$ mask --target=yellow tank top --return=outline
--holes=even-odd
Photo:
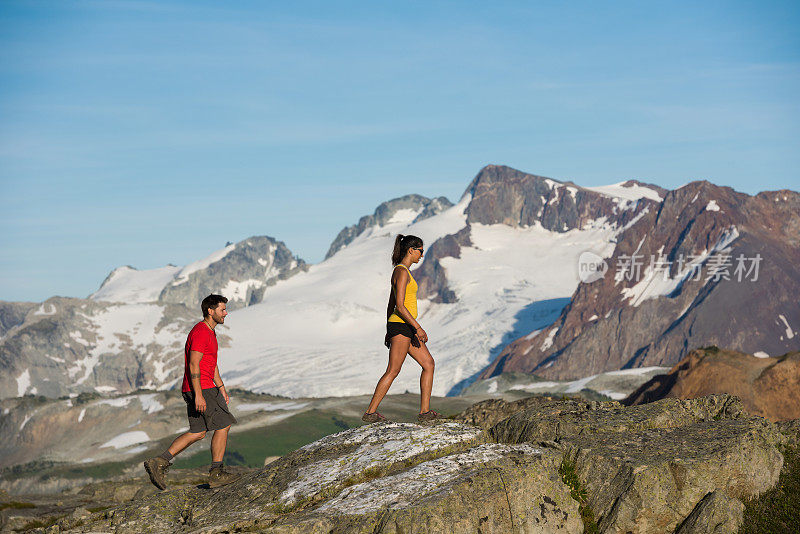
[[[400,264],[394,267],[400,267],[405,268],[408,272],[409,276],[409,280],[406,286],[404,304],[407,309],[414,318],[417,319],[417,293],[418,285],[408,269],[404,265]],[[396,307],[394,311],[387,321],[392,322],[398,322],[405,323],[405,321],[398,315]]]

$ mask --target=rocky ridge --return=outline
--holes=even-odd
[[[715,347],[693,350],[667,373],[655,376],[621,402],[626,405],[640,405],[664,398],[690,399],[711,394],[728,393],[739,397],[747,411],[774,421],[800,419],[800,352],[792,352],[776,358],[760,358],[734,351],[723,350]]]
[[[411,194],[381,203],[371,215],[366,215],[360,218],[357,224],[346,227],[340,231],[331,244],[324,259],[328,259],[350,243],[368,229],[376,226],[382,227],[392,220],[401,210],[409,210],[415,213],[411,222],[420,221],[435,215],[454,205],[445,197],[429,198],[415,194]]]
[[[373,424],[331,435],[289,454],[223,488],[211,490],[170,475],[170,487],[162,493],[142,492],[129,502],[77,517],[66,516],[52,532],[231,532],[245,530],[263,532],[454,532],[580,532],[595,528],[600,532],[736,532],[742,522],[743,500],[756,498],[776,484],[783,464],[782,448],[797,445],[797,425],[780,427],[745,412],[738,398],[722,395],[689,400],[666,399],[642,406],[624,407],[618,403],[538,398],[509,402],[493,400],[474,405],[455,419],[428,426],[406,423]]]

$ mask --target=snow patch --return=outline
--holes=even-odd
[[[30,387],[31,383],[29,369],[27,369],[16,379],[18,388],[18,396],[20,397],[24,395]]]
[[[138,397],[141,404],[143,410],[150,414],[163,410],[164,406],[157,400],[158,394],[143,394]]]
[[[416,210],[408,208],[403,208],[394,213],[390,220],[387,221],[384,226],[387,226],[391,224],[411,224],[414,220],[421,212],[421,210]]]
[[[605,186],[589,187],[584,188],[603,194],[610,197],[636,201],[641,198],[646,198],[661,202],[663,199],[656,190],[635,184],[629,187],[623,186],[625,181]]]
[[[759,352],[755,352],[753,355],[758,358],[770,358],[769,354],[765,352],[761,351],[757,351]]]
[[[792,329],[789,325],[784,315],[780,314],[778,317],[784,324],[786,328],[786,334],[785,334],[787,339],[792,339],[795,335]]]
[[[560,328],[554,328],[549,331],[547,336],[543,342],[541,346],[541,351],[543,352],[548,350],[553,344],[554,337]]]
[[[55,305],[49,304],[42,304],[33,314],[38,316],[41,315],[47,316],[56,314],[57,312]]]
[[[236,244],[231,244],[222,249],[214,252],[205,258],[189,264],[179,271],[172,283],[173,286],[182,284],[188,280],[189,276],[195,272],[205,269],[211,265],[225,258],[229,253],[235,249]]]
[[[80,423],[83,419],[86,413],[86,408],[82,409],[78,417],[78,420],[76,420]]]
[[[656,366],[650,367],[642,367],[612,371],[606,373],[604,374],[614,376],[635,375],[639,375],[648,373],[652,371],[662,370],[667,369],[662,367]]]
[[[709,201],[705,209],[707,211],[720,211],[720,207],[719,206],[716,202],[715,200],[710,200],[712,201]]]
[[[229,280],[225,287],[222,289],[221,294],[225,295],[230,300],[235,300],[244,301],[247,297],[248,291],[251,289],[258,289],[265,286],[264,280],[248,279],[247,280],[241,281]],[[267,276],[267,280],[271,277]]]
[[[97,402],[96,405],[107,405],[119,408],[128,406],[134,397],[132,396],[128,396],[124,397],[120,397],[111,399],[107,399],[103,400]]]
[[[309,403],[285,402],[263,402],[259,403],[244,403],[236,405],[236,410],[241,412],[254,411],[265,411],[288,410],[298,410],[306,407]]]
[[[123,433],[113,438],[99,447],[102,448],[112,447],[116,449],[121,449],[141,443],[150,441],[150,439],[146,432],[142,431],[132,431]]]
[[[114,270],[100,288],[88,298],[97,301],[136,303],[143,303],[157,301],[162,290],[176,275],[182,269],[177,266],[170,265],[164,267],[141,271],[128,266],[120,267]]]
[[[26,425],[31,418],[32,418],[32,414],[28,414],[24,419],[19,428],[19,431],[23,431],[22,430]]]

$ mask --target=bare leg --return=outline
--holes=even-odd
[[[420,378],[420,388],[421,392],[420,405],[420,414],[430,410],[430,400],[432,389],[435,363],[425,343],[421,343],[419,347],[410,346],[407,353],[422,366],[422,372]]]
[[[230,425],[222,429],[215,430],[212,439],[211,446],[212,462],[219,462],[223,461],[224,455],[226,449],[228,433],[230,428]]]
[[[389,354],[389,361],[387,369],[383,375],[379,380],[366,413],[371,413],[375,412],[388,391],[393,381],[399,373],[408,351],[411,341],[410,339],[402,335],[397,335],[391,338]]]
[[[184,450],[189,446],[201,440],[205,437],[206,433],[205,431],[197,433],[187,432],[177,437],[173,442],[168,449],[169,453],[175,456]]]

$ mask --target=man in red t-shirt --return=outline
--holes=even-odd
[[[193,327],[188,336],[185,347],[185,371],[182,388],[182,394],[187,406],[187,414],[189,422],[189,431],[176,438],[167,450],[158,457],[151,458],[144,462],[144,466],[153,484],[164,490],[166,486],[166,473],[175,455],[194,443],[203,439],[209,430],[214,432],[211,445],[212,461],[209,477],[210,486],[215,487],[227,484],[236,480],[238,476],[225,471],[223,467],[223,460],[230,426],[237,421],[228,408],[229,396],[222,381],[217,364],[218,346],[215,331],[216,326],[223,323],[227,313],[226,306],[227,300],[224,296],[211,294],[203,300],[201,306],[204,318]]]

